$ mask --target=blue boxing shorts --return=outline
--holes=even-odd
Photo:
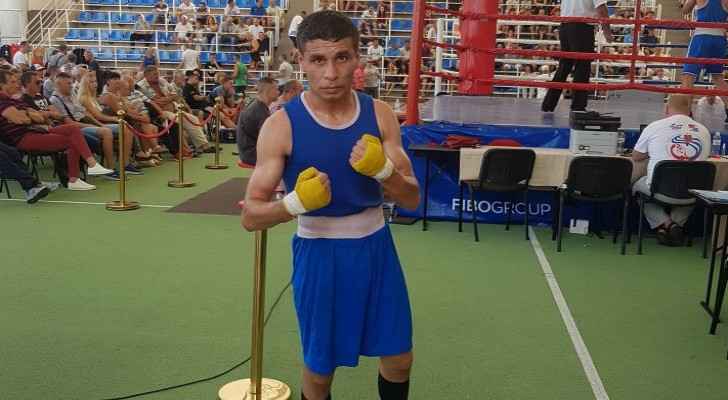
[[[690,42],[687,57],[713,58],[721,59],[726,57],[726,40],[725,36],[699,34],[693,36]],[[683,68],[683,73],[693,75],[697,77],[703,69],[710,74],[723,74],[724,64],[685,64]]]
[[[385,226],[373,233],[360,239],[311,239],[294,236],[292,243],[293,251],[293,270],[292,285],[302,344],[304,362],[308,369],[319,375],[331,375],[338,366],[356,367],[360,356],[388,356],[409,352],[412,348],[412,317],[404,275],[400,265],[389,227]]]

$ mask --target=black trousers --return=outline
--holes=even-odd
[[[593,25],[582,23],[562,23],[559,32],[561,51],[590,52],[594,52],[595,42],[595,33]],[[558,68],[552,81],[555,82],[565,82],[569,75],[573,73],[573,83],[588,83],[591,72],[591,60],[578,60],[561,58],[559,61]],[[542,111],[553,111],[556,107],[562,92],[562,89],[548,89],[547,93],[543,101],[542,106]],[[572,98],[571,110],[583,110],[587,107],[588,91],[574,91]]]
[[[0,175],[8,179],[17,180],[20,184],[23,190],[27,191],[33,188],[39,183],[30,173],[27,166],[23,162],[20,153],[13,147],[0,143]]]

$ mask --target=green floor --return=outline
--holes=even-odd
[[[0,252],[0,399],[68,399],[93,400],[129,394],[205,377],[226,369],[249,354],[253,235],[242,230],[237,217],[167,213],[163,207],[114,214],[95,204],[41,203],[31,207],[22,202],[0,201],[1,240]],[[407,277],[414,314],[416,363],[412,380],[412,399],[545,399],[588,400],[594,397],[530,243],[523,239],[521,228],[505,233],[501,226],[482,226],[481,243],[474,243],[470,232],[458,233],[454,223],[440,222],[424,233],[418,225],[392,227]],[[548,232],[540,229],[537,234],[607,391],[611,399],[725,399],[728,392],[728,329],[721,325],[717,336],[707,335],[708,317],[697,305],[704,291],[707,263],[699,257],[699,247],[676,249],[658,248],[650,239],[643,256],[620,256],[609,240],[568,235],[563,253],[555,253]],[[188,162],[187,176],[199,185],[189,189],[168,189],[165,182],[175,176],[174,162],[130,180],[129,198],[149,205],[175,205],[231,177],[248,173],[235,167],[225,171],[203,170],[204,160]],[[288,291],[267,326],[265,349],[265,374],[289,383],[298,399],[300,352],[295,316]],[[295,225],[289,224],[269,231],[268,305],[290,278],[290,237]],[[376,360],[363,359],[360,369],[340,368],[334,388],[334,399],[376,399]],[[214,381],[145,397],[149,399],[214,399],[221,384],[248,375],[247,366]],[[98,180],[99,190],[87,193],[55,192],[47,200],[101,203],[116,198],[116,185]]]

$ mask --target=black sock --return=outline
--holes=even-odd
[[[409,380],[404,382],[400,383],[391,382],[385,379],[380,372],[378,379],[378,384],[380,399],[383,400],[408,400],[409,384]]]
[[[302,391],[301,394],[301,400],[308,400],[303,393]],[[329,393],[328,398],[327,396],[326,400],[332,400],[331,394]]]

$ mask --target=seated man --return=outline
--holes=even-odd
[[[15,149],[0,142],[0,177],[18,181],[25,193],[27,203],[32,204],[50,194],[51,188],[40,182],[30,174],[27,167],[23,162],[20,153]]]
[[[19,78],[12,71],[0,70],[0,140],[6,144],[25,152],[53,152],[66,151],[66,159],[68,166],[68,188],[72,190],[92,190],[96,187],[87,183],[79,178],[79,161],[82,157],[89,167],[87,175],[105,175],[114,172],[99,165],[88,148],[78,125],[66,124],[48,128],[49,118],[29,107],[23,101],[13,98],[20,94]]]
[[[255,100],[249,104],[239,116],[236,135],[239,157],[242,162],[251,165],[255,165],[257,161],[257,142],[262,125],[270,115],[269,107],[277,98],[279,93],[276,81],[271,78],[261,78],[257,84],[257,95]]]
[[[200,119],[204,119],[207,114],[209,113],[210,109],[208,109],[210,105],[207,96],[200,93],[199,86],[199,78],[198,71],[194,71],[190,70],[185,73],[185,79],[186,81],[182,90],[183,96],[186,102],[192,110],[195,115]]]
[[[669,97],[667,107],[667,117],[649,124],[644,130],[634,148],[632,156],[635,161],[648,160],[647,175],[634,182],[633,191],[650,195],[650,186],[654,169],[658,162],[665,160],[676,160],[693,161],[706,160],[710,152],[710,134],[704,126],[690,118],[691,100],[690,96],[673,94]],[[652,203],[645,204],[644,214],[652,229],[657,229],[658,240],[661,244],[673,246],[682,244],[683,239],[683,227],[692,212],[693,206],[679,205],[680,201],[676,200],[669,212],[660,205]]]

